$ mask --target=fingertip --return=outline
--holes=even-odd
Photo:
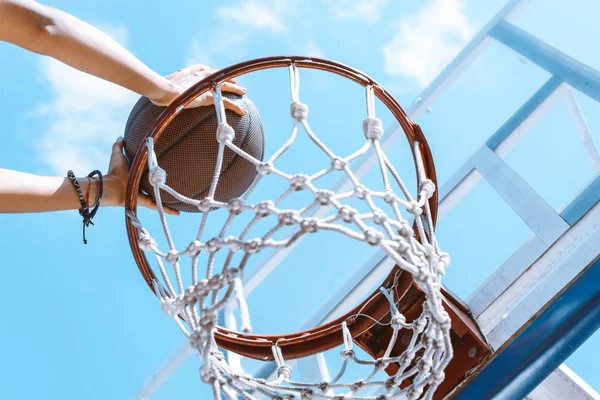
[[[124,145],[124,138],[121,136],[114,142],[113,146],[112,146],[114,151],[120,151],[123,149]]]
[[[243,116],[244,116],[248,113],[247,112],[245,109],[241,108],[237,108],[234,110],[238,115]]]
[[[178,216],[180,215],[180,211],[167,207],[164,207],[165,211],[170,215]]]

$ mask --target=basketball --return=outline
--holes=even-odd
[[[167,185],[186,197],[201,200],[208,194],[215,169],[219,145],[216,136],[218,124],[214,105],[182,110],[167,127],[154,145],[158,163],[167,173]],[[223,95],[241,105],[247,111],[247,115],[241,116],[230,110],[226,110],[227,123],[235,130],[234,144],[257,159],[262,160],[264,153],[264,134],[261,119],[256,106],[247,97],[224,92]],[[251,184],[257,173],[253,164],[227,148],[224,153],[222,168],[214,200],[225,202],[241,196]],[[135,105],[129,116],[125,130],[125,157],[132,162],[138,148],[146,143],[144,139],[165,108],[154,105],[143,96]],[[185,212],[200,212],[192,205],[181,202],[161,189],[161,198],[163,205]],[[154,191],[148,179],[147,167],[140,181],[140,189],[154,199]]]

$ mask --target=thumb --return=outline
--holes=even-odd
[[[113,144],[111,154],[109,166],[109,172],[110,172],[117,162],[118,158],[123,156],[124,139],[123,137],[119,137],[115,143]]]

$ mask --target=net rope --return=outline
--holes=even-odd
[[[156,279],[152,288],[162,304],[162,310],[175,320],[203,362],[200,372],[202,381],[212,386],[215,399],[256,399],[265,396],[272,399],[328,399],[367,400],[431,398],[444,378],[444,370],[452,357],[449,316],[443,308],[441,296],[441,278],[450,260],[448,254],[441,251],[435,238],[429,201],[437,188],[426,175],[418,143],[414,145],[418,183],[418,195],[413,197],[382,149],[380,140],[384,133],[381,120],[376,117],[373,86],[366,87],[367,116],[362,125],[366,143],[352,154],[342,157],[334,154],[312,130],[307,121],[309,110],[300,100],[299,69],[293,64],[289,67],[290,77],[292,131],[286,142],[266,161],[257,160],[232,143],[236,133],[227,123],[220,85],[213,90],[219,126],[216,133],[219,149],[211,186],[207,196],[200,200],[185,197],[166,185],[166,172],[158,164],[152,138],[147,138],[149,179],[153,187],[161,223],[165,233],[168,251],[160,250],[156,241],[132,212],[127,215],[139,232],[139,249],[153,254],[162,282]],[[238,305],[242,332],[251,332],[250,314],[245,299],[242,277],[249,258],[266,249],[284,249],[305,236],[321,231],[332,231],[383,250],[403,270],[410,273],[425,296],[421,315],[409,323],[398,310],[393,288],[379,288],[389,302],[392,336],[383,355],[373,360],[360,360],[353,348],[353,339],[345,321],[340,326],[343,338],[342,367],[328,382],[299,382],[292,380],[292,370],[284,358],[277,342],[271,346],[277,369],[277,378],[271,380],[258,378],[230,366],[214,340],[218,313],[233,301]],[[243,197],[224,202],[214,200],[226,148],[252,163],[257,171],[256,179]],[[161,189],[180,201],[195,206],[203,213],[196,237],[184,250],[178,250],[173,240],[161,200]],[[319,150],[328,156],[331,165],[311,175],[288,174],[276,167],[276,161],[295,143],[300,126]],[[383,191],[371,190],[363,185],[350,168],[351,163],[369,152],[375,151],[384,187]],[[267,174],[277,176],[288,182],[288,188],[276,199],[249,203],[248,197]],[[353,185],[352,190],[339,193],[317,187],[317,179],[336,171],[344,173]],[[210,238],[204,237],[210,211],[223,208],[229,214],[218,235]],[[296,191],[309,191],[313,197],[312,202],[301,209],[284,209],[279,207],[283,200]],[[227,235],[234,219],[245,212],[254,215],[239,235]],[[364,378],[345,382],[343,378],[351,362],[369,369]],[[391,353],[402,329],[412,331],[410,342],[401,355]],[[250,235],[258,221],[274,215],[274,226],[264,234]],[[185,287],[181,261],[190,258],[191,285]],[[399,370],[384,381],[377,374],[392,363],[398,363]],[[207,255],[206,275],[199,280],[199,257]],[[345,203],[350,199],[358,199],[367,207],[365,213]],[[334,212],[316,218],[310,211],[320,207],[328,207]],[[227,252],[219,272],[215,263],[217,252]],[[415,217],[413,226],[403,217],[402,208]],[[387,204],[392,212],[387,213],[375,203],[377,199]],[[289,232],[283,239],[274,239],[274,234]],[[397,183],[401,196],[393,191],[392,182]],[[241,254],[241,261],[235,261],[235,254]]]

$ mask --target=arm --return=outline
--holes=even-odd
[[[80,205],[76,191],[69,178],[41,176],[15,171],[0,169],[0,213],[16,213],[39,212],[79,209]],[[114,179],[108,177],[104,181],[104,198],[100,206],[117,206],[117,200],[119,188]],[[90,179],[82,177],[78,179],[83,195],[89,190],[89,206],[94,207],[98,184],[97,178],[93,178],[90,186]]]
[[[68,177],[61,177],[41,176],[10,170],[0,169],[0,213],[17,213],[44,212],[77,209],[81,207],[76,190]],[[103,184],[103,199],[100,207],[115,206],[123,206],[125,201],[125,194],[129,171],[129,166],[123,154],[124,140],[121,138],[113,144],[108,173],[104,175]],[[89,202],[88,207],[92,208],[95,204],[99,182],[97,178],[77,177],[84,197],[89,189]],[[138,197],[138,206],[156,209],[156,204],[148,197],[140,193]],[[179,212],[165,207],[165,212],[172,214],[179,214]]]
[[[216,71],[202,65],[194,65],[180,70],[165,78],[153,71],[107,35],[90,25],[62,11],[42,5],[33,0],[0,0],[0,39],[40,54],[52,57],[82,71],[124,87],[150,99],[155,105],[166,106],[192,85]],[[237,85],[233,80],[221,84],[222,90],[243,95],[247,93],[245,89]],[[189,107],[206,106],[213,103],[212,93],[206,93],[193,102]],[[228,99],[224,99],[224,106],[241,115],[246,113],[243,107]]]
[[[183,91],[168,80],[149,68],[108,36],[92,26],[62,11],[42,5],[32,0],[0,0],[0,40],[7,41],[34,52],[55,58],[75,68],[122,86],[150,99],[157,105],[167,105]]]

